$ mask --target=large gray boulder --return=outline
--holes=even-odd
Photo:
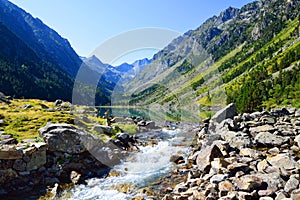
[[[215,158],[219,158],[223,157],[223,155],[221,151],[217,145],[214,144],[210,146],[205,147],[207,148],[202,148],[199,153],[196,161],[198,169],[203,172],[204,171],[209,171],[211,165],[211,161],[215,160],[213,159]]]
[[[268,132],[260,132],[260,133],[256,135],[255,139],[258,145],[273,147],[276,146],[280,146],[288,142],[289,140],[289,138],[276,135],[273,134]]]
[[[82,153],[92,148],[96,145],[101,145],[103,142],[94,136],[75,127],[71,125],[65,124],[47,124],[46,126],[38,130],[38,131],[40,135],[48,145],[48,150],[51,151],[58,151],[71,154],[75,154]]]
[[[234,119],[232,118],[238,114],[237,111],[237,109],[234,103],[232,103],[228,105],[224,108],[220,110],[213,116],[211,120],[217,123],[221,123],[224,120],[229,118]]]

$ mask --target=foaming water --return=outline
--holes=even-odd
[[[146,186],[157,178],[167,173],[174,165],[169,161],[171,156],[180,152],[186,152],[188,148],[186,147],[172,145],[174,138],[159,142],[153,146],[140,147],[140,151],[129,157],[123,162],[112,169],[120,173],[120,175],[116,177],[96,178],[88,180],[87,185],[79,185],[67,192],[59,199],[94,200],[125,200],[130,199],[136,196],[142,196],[142,194],[138,194],[138,189]],[[124,185],[130,188],[127,194],[120,192],[114,189]],[[174,132],[173,131],[169,134],[173,136]],[[176,140],[180,140],[178,137]]]

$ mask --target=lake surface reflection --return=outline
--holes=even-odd
[[[145,119],[155,121],[180,121],[193,122],[197,122],[201,120],[199,112],[197,112],[193,110],[181,110],[183,109],[177,110],[158,107],[97,107],[98,111],[98,116],[102,117],[104,116],[106,111],[109,111],[110,115],[115,116],[139,116],[144,118]]]

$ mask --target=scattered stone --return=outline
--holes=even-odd
[[[223,121],[217,116],[205,125],[197,135],[198,149],[195,149],[188,159],[193,166],[192,168],[199,170],[200,174],[195,177],[189,172],[187,182],[181,183],[188,188],[185,192],[172,196],[175,200],[179,197],[191,199],[271,199],[279,200],[284,199],[300,199],[300,191],[299,187],[300,171],[299,151],[300,147],[300,133],[299,110],[288,109],[278,109],[270,112],[257,112],[248,114],[246,113],[234,116],[233,120],[229,118],[223,117]],[[198,187],[191,197],[189,190],[193,187]],[[226,116],[224,109],[220,115]],[[196,164],[194,161],[196,156]],[[298,117],[295,117],[296,112]]]
[[[60,106],[63,102],[63,101],[59,99],[54,102],[54,106],[56,107]]]
[[[35,108],[33,106],[29,104],[26,104],[21,107],[22,109],[26,109]]]

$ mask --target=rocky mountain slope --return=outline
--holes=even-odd
[[[62,38],[59,34],[47,26],[40,20],[31,16],[30,14],[6,0],[0,0],[0,32],[1,36],[0,61],[0,70],[1,74],[0,81],[0,90],[9,95],[16,97],[36,98],[48,100],[62,99],[72,101],[72,92],[75,78],[79,69],[82,68],[86,76],[90,79],[94,79],[98,81],[95,86],[88,86],[93,84],[86,79],[79,80],[81,85],[78,90],[78,94],[83,93],[84,89],[90,90],[98,85],[97,92],[97,104],[106,104],[110,102],[107,97],[115,85],[98,75],[94,70],[84,64],[66,39]],[[82,98],[78,99],[84,99],[85,94],[81,94]]]
[[[299,50],[300,46],[299,38],[300,34],[299,17],[300,0],[263,0],[248,4],[240,9],[230,7],[218,16],[213,16],[195,30],[189,31],[172,42],[153,57],[153,62],[149,65],[134,79],[126,87],[127,100],[119,103],[135,105],[152,105],[156,104],[166,107],[174,107],[178,109],[183,106],[193,106],[205,110],[210,109],[214,106],[221,106],[234,101],[240,111],[248,111],[265,107],[271,107],[277,104],[291,103],[296,107],[299,100],[297,92],[291,93],[296,90],[299,84],[299,77],[295,77],[300,56]],[[277,76],[271,76],[275,73],[284,72],[284,69],[291,69],[284,73],[280,73],[281,79],[284,75],[284,80],[289,80],[293,73],[292,81],[287,81],[283,88]],[[272,88],[275,84],[280,85],[279,91],[282,97],[278,102],[274,102],[277,97]],[[249,85],[253,85],[252,90],[259,84],[260,88],[255,92],[249,90]]]

